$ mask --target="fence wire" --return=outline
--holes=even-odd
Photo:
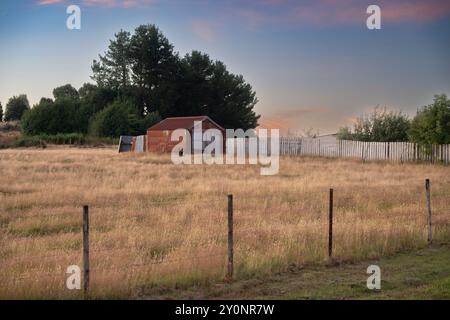
[[[137,269],[141,271],[147,267],[151,273],[152,266],[176,263],[199,262],[214,258],[221,257],[225,260],[228,257],[226,252],[211,254],[192,255],[191,257],[177,258],[153,257],[148,261],[140,256],[140,253],[145,253],[146,246],[138,243],[135,245],[127,245],[111,248],[94,246],[89,249],[89,253],[92,254],[90,273],[94,275],[110,272],[121,272],[125,273],[130,270]],[[82,252],[80,247],[80,251],[65,252],[41,255],[28,255],[22,258],[16,257],[9,259],[7,266],[15,265],[32,265],[36,263],[44,265],[50,260],[73,260],[72,263],[80,263],[82,260]],[[295,228],[295,223],[289,224],[285,226],[263,226],[255,225],[251,228],[242,228],[239,221],[234,220],[233,227],[233,235],[235,242],[239,242],[248,237],[259,237],[261,234],[266,235],[276,234],[282,232],[286,232],[286,227],[290,227]],[[66,281],[69,274],[65,273],[67,265],[63,268],[56,266],[56,270],[52,271],[48,271],[30,270],[30,274],[22,275],[14,275],[6,278],[6,282],[16,282],[33,281],[37,282],[50,279],[54,281],[60,279]],[[146,201],[146,203],[158,206],[166,204],[187,206],[185,204],[213,206],[215,202],[210,199],[205,200],[197,199],[191,200],[186,197],[181,199],[169,199],[153,201]],[[95,266],[95,253],[112,253],[111,259],[120,259],[125,261],[134,259],[138,261],[143,260],[142,262],[126,263],[121,266],[114,266],[108,267],[102,266],[98,270]],[[261,213],[257,213],[254,207],[248,215],[248,208],[241,205],[232,207],[232,212],[238,213],[239,218],[248,218],[257,217],[261,218]],[[267,211],[268,216],[279,216],[289,213],[291,215],[293,210],[301,211],[294,207],[281,210],[274,210],[270,208],[262,208],[261,211]],[[327,215],[319,216],[317,221],[309,221],[309,223],[313,223],[316,227],[325,229],[328,226]],[[221,198],[220,204],[215,206],[222,208],[224,215],[224,221],[226,218],[226,201]],[[252,197],[266,202],[277,201],[273,196],[266,198],[259,196]],[[288,201],[289,205],[295,205],[301,201],[301,199]],[[19,241],[26,244],[29,239],[20,239]],[[129,251],[128,255],[120,254],[120,252]],[[242,201],[250,199],[249,197],[241,197]],[[222,236],[226,237],[226,229],[224,229]],[[6,237],[1,241],[9,241]],[[440,222],[435,221],[434,227]],[[51,216],[51,214],[47,214],[43,216]],[[97,218],[94,213],[93,218]],[[72,258],[78,254],[75,259]],[[33,217],[33,215],[25,217]],[[131,252],[135,250],[139,252]]]

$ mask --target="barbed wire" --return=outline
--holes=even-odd
[[[60,252],[52,254],[40,254],[32,255],[28,253],[21,257],[13,256],[15,257],[4,258],[7,266],[12,265],[44,263],[44,260],[67,260],[71,259],[78,260],[82,258],[82,248],[81,248],[71,252]],[[249,228],[241,228],[239,222],[234,224],[234,230],[235,238],[238,239],[243,236],[259,237],[263,234],[269,234],[284,232],[288,229],[295,231],[295,229],[302,229],[306,227],[299,228],[295,222],[282,226],[257,226]],[[129,250],[134,250],[140,252],[144,252],[151,249],[141,244],[136,245],[130,245],[117,248],[106,248],[96,247],[90,248],[90,253],[117,252]],[[324,218],[316,221],[310,221],[306,222],[306,225],[312,225],[316,228],[321,229],[328,227],[328,220]],[[450,221],[439,220],[434,223],[435,226],[444,225],[448,225]],[[211,236],[221,238],[226,238],[226,230],[224,230],[222,234],[215,234]],[[337,221],[332,222],[337,227],[343,222]],[[130,252],[130,255],[135,255],[135,252]]]

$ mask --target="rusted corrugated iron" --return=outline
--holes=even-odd
[[[146,140],[147,140],[145,135],[140,135],[142,136],[122,136],[120,137],[119,148],[119,153],[128,152],[134,152],[141,153],[146,151]]]
[[[207,116],[192,116],[188,117],[178,117],[168,118],[149,128],[147,132],[147,148],[149,152],[166,153],[170,153],[179,142],[180,141],[172,141],[171,136],[174,130],[181,129],[186,129],[191,136],[192,141],[191,146],[194,147],[193,141],[201,140],[203,133],[209,129],[217,129],[221,131],[224,137],[225,135],[225,129],[219,125],[217,123]],[[200,122],[202,130],[199,134],[195,132],[194,127],[196,122]],[[207,145],[204,142],[202,149]]]
[[[172,151],[174,146],[178,144],[178,141],[171,141],[171,135],[174,130],[181,129],[187,129],[192,139],[196,141],[201,140],[205,131],[209,129],[219,129],[225,137],[225,129],[223,128],[207,116],[190,116],[188,117],[175,117],[165,119],[148,129],[147,135],[135,136],[121,136],[119,148],[119,152],[135,152],[140,153],[148,151],[151,152],[167,153]],[[200,122],[199,126],[201,126],[202,130],[198,135],[194,129],[195,122]],[[202,151],[207,144],[202,142]],[[194,147],[194,142],[190,144]]]
[[[140,153],[145,152],[146,147],[144,146],[146,145],[145,140],[146,142],[146,136],[144,135],[139,136],[135,137],[134,142],[134,152]]]
[[[224,131],[225,129],[223,128],[207,116],[191,116],[187,117],[175,117],[167,118],[161,121],[148,129],[150,131],[172,130],[181,129],[192,129],[196,120],[201,122],[208,121],[212,123],[214,127],[220,130]]]

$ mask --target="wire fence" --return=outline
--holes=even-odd
[[[50,261],[57,263],[55,269],[50,271],[37,271],[29,274],[16,276],[11,274],[4,278],[6,282],[14,282],[52,280],[59,280],[67,278],[66,268],[70,265],[82,265],[83,259],[82,254],[83,248],[77,251],[63,252],[51,254],[37,255],[28,254],[24,257],[8,257],[6,254],[3,258],[7,258],[7,263],[2,263],[3,267],[8,267],[12,266],[25,268],[43,264],[48,265]],[[180,258],[152,257],[146,261],[138,263],[129,263],[124,265],[119,268],[102,266],[101,272],[116,271],[121,271],[125,272],[131,268],[133,269],[173,263],[178,263],[190,261],[194,262],[202,260],[220,257],[226,258],[225,252],[220,254],[198,255]],[[145,245],[138,244],[118,247],[98,247],[94,246],[89,249],[91,255],[98,253],[104,253],[113,254],[112,258],[116,259],[125,258],[130,261],[143,260],[142,257],[138,257],[130,251],[136,250],[145,252]],[[186,206],[187,203],[196,206],[211,206],[211,202],[205,202],[204,200],[192,199],[187,200],[183,198],[181,199],[169,199],[150,201],[146,201],[146,203],[156,208],[162,205],[181,205]],[[22,245],[29,245],[29,239],[14,239],[14,243],[16,247]],[[41,215],[27,215],[26,218],[35,217],[55,217],[55,213],[44,213]],[[131,252],[128,256],[118,254],[118,253]],[[81,230],[83,226],[81,222],[78,226]],[[61,264],[62,260],[66,264]]]
[[[228,205],[222,208],[228,212],[227,223],[227,232],[223,232],[220,236],[226,239],[226,249],[219,253],[201,254],[192,254],[188,257],[176,258],[167,257],[167,253],[163,254],[149,254],[145,244],[139,243],[117,247],[101,247],[89,241],[89,207],[85,206],[83,210],[83,222],[79,226],[82,231],[82,247],[77,251],[63,252],[41,255],[27,255],[24,259],[20,257],[8,257],[8,263],[2,267],[14,266],[18,267],[17,273],[10,274],[3,278],[10,283],[17,283],[39,281],[66,281],[69,275],[66,268],[70,265],[81,265],[84,278],[89,278],[92,270],[94,279],[99,273],[116,272],[122,272],[125,277],[133,277],[131,270],[147,271],[151,272],[153,266],[158,266],[166,264],[184,264],[222,258],[227,270],[224,278],[228,280],[233,279],[234,273],[235,237],[242,241],[249,237],[260,237],[257,224],[249,228],[241,228],[239,223],[234,223],[234,212],[245,211],[245,207],[235,210],[232,195],[228,195]],[[319,219],[312,221],[318,227],[326,230],[328,255],[332,260],[333,238],[333,189],[330,189],[327,220]],[[433,240],[432,232],[433,228],[431,205],[430,183],[427,178],[425,191],[426,195],[427,236],[427,241],[431,244]],[[109,259],[118,259],[129,262],[116,267],[113,263],[110,267],[95,263],[96,255],[107,253],[108,257],[101,257],[101,263]],[[47,266],[50,261],[55,263],[52,270],[41,270],[35,273],[20,274],[21,269],[41,264]],[[268,234],[286,232],[287,226],[271,226],[263,231]],[[189,202],[193,204],[207,204],[211,206],[211,201],[194,200]],[[89,288],[89,280],[83,284],[86,292]],[[153,204],[158,205],[165,201],[152,201]],[[246,215],[247,219],[252,215]],[[65,263],[61,263],[62,259]]]

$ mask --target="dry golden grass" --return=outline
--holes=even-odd
[[[65,289],[66,267],[73,264],[81,265],[81,241],[82,205],[89,204],[91,220],[91,295],[98,298],[129,297],[139,293],[141,287],[166,288],[170,286],[180,287],[221,281],[226,271],[226,194],[233,193],[235,201],[235,267],[237,279],[283,270],[293,264],[326,264],[328,188],[335,188],[335,257],[339,260],[356,260],[391,254],[403,249],[421,247],[426,244],[426,225],[424,179],[430,177],[432,184],[432,203],[434,215],[434,240],[450,241],[450,168],[439,165],[364,163],[358,161],[314,158],[282,158],[277,176],[260,176],[258,166],[174,166],[169,157],[146,154],[118,154],[112,149],[95,150],[89,149],[50,148],[46,150],[0,150],[0,298],[80,298],[80,293]]]

